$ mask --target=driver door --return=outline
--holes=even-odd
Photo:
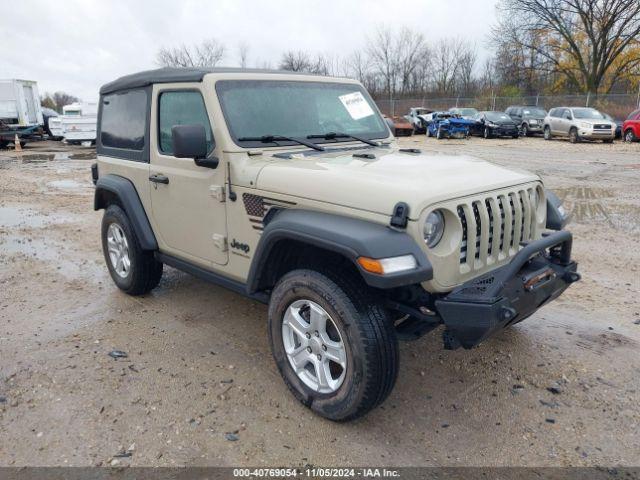
[[[180,83],[179,88],[162,85],[154,86],[153,93],[151,127],[151,156],[149,176],[154,228],[161,251],[205,267],[226,264],[228,260],[224,185],[226,166],[221,162],[216,169],[197,166],[193,159],[174,157],[171,128],[176,125],[202,124],[205,128],[210,157],[214,155],[216,151],[210,120],[199,83],[192,87]]]

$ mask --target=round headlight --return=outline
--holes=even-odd
[[[423,232],[425,242],[430,249],[436,246],[442,238],[444,230],[444,217],[441,211],[435,210],[428,215],[425,221]]]

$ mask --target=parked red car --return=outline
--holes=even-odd
[[[624,140],[628,142],[634,142],[640,140],[640,108],[631,113],[627,119],[623,124]]]

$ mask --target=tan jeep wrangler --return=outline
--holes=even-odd
[[[159,284],[165,264],[268,304],[268,329],[273,355],[286,384],[300,401],[325,418],[345,421],[362,415],[381,403],[391,392],[399,370],[398,339],[415,339],[443,324],[444,348],[470,348],[501,329],[523,320],[579,279],[571,254],[571,233],[562,230],[567,218],[556,196],[545,190],[537,175],[515,172],[471,157],[422,154],[418,149],[399,149],[377,107],[358,81],[290,73],[233,69],[162,69],[125,76],[101,88],[97,143],[98,163],[94,165],[95,209],[105,209],[101,237],[107,266],[116,285],[131,296],[147,293]]]

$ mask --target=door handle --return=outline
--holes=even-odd
[[[158,174],[154,174],[149,176],[149,181],[150,181],[157,184],[157,183],[164,184],[169,184],[169,178],[163,175]]]

